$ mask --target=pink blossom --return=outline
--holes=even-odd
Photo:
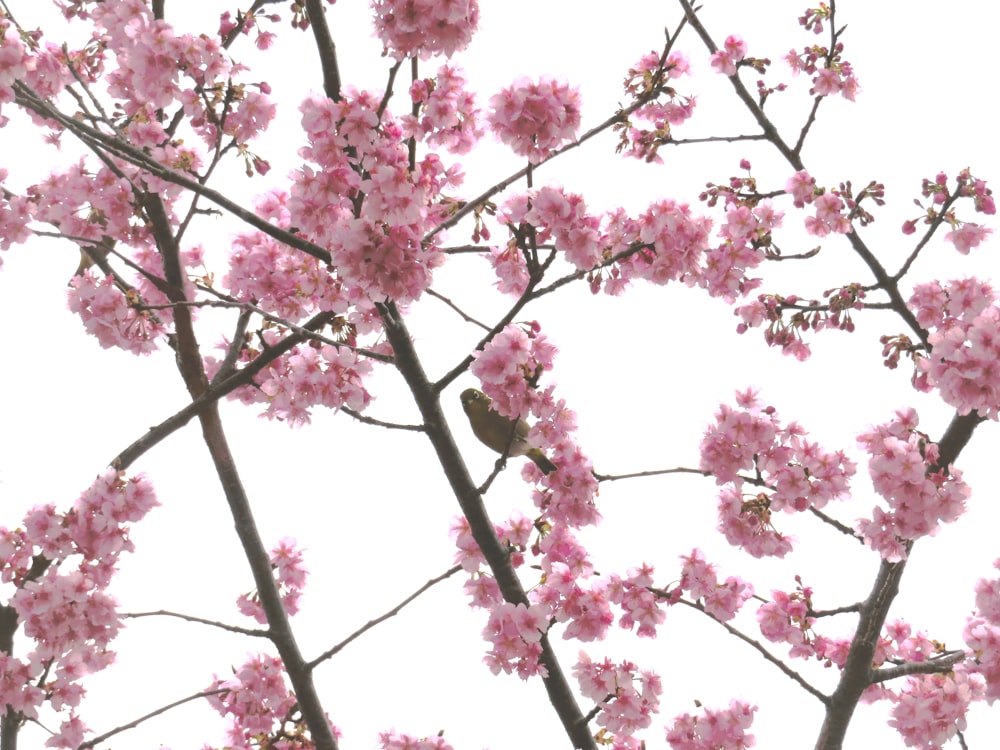
[[[492,131],[517,154],[528,158],[531,163],[538,163],[564,143],[574,138],[580,124],[581,115],[578,90],[551,78],[544,76],[536,83],[521,78],[511,87],[503,89],[490,99],[490,111],[487,118]]]
[[[420,115],[403,117],[403,127],[417,139],[425,139],[430,146],[441,146],[456,154],[465,154],[476,144],[483,134],[480,111],[476,105],[475,95],[465,89],[466,81],[460,70],[448,65],[443,65],[438,69],[436,78],[418,80],[411,85],[410,93],[412,101],[420,106]]]
[[[256,655],[235,669],[232,679],[224,680],[217,677],[209,687],[208,702],[223,716],[229,718],[234,728],[254,734],[269,735],[285,721],[288,713],[296,702],[295,696],[287,686],[282,663],[277,657],[266,655]],[[223,693],[213,692],[223,688]]]
[[[928,749],[941,747],[958,732],[967,729],[966,714],[971,702],[982,696],[982,686],[977,676],[970,676],[959,670],[949,674],[935,674],[910,676],[906,678],[906,687],[895,696],[889,724],[897,730],[907,746]]]
[[[581,650],[577,663],[573,666],[573,674],[579,681],[581,692],[588,698],[596,702],[600,710],[596,717],[596,722],[614,737],[616,747],[624,747],[628,738],[651,724],[653,716],[659,711],[659,702],[662,691],[662,682],[657,674],[648,670],[641,670],[633,663],[626,661],[616,664],[607,659],[602,662],[594,662]]]
[[[61,722],[59,731],[50,737],[45,744],[46,747],[60,748],[76,748],[82,744],[86,733],[89,729],[75,713],[71,712],[69,718]]]
[[[949,232],[945,236],[945,241],[951,242],[955,247],[956,250],[962,254],[968,254],[971,249],[977,247],[991,234],[993,230],[973,223],[966,222],[957,228]]]
[[[776,590],[772,591],[772,601],[762,604],[757,611],[757,619],[761,632],[768,640],[778,643],[785,643],[791,646],[790,653],[792,657],[807,658],[815,654],[812,626],[816,619],[809,614],[811,590],[807,587],[801,587],[790,594]]]
[[[800,512],[811,507],[821,508],[831,500],[847,497],[850,479],[856,467],[842,451],[828,452],[804,438],[806,432],[794,423],[783,428],[773,408],[764,406],[754,391],[738,394],[739,408],[722,405],[716,415],[716,423],[707,429],[701,445],[701,469],[715,475],[718,484],[731,484],[720,495],[719,507],[720,529],[731,543],[741,546],[757,556],[766,554],[783,555],[790,549],[790,542],[772,527],[772,511]],[[753,469],[760,473],[766,485],[775,487],[774,491],[746,499],[741,495],[742,483],[740,472]]]
[[[1000,696],[1000,627],[980,616],[971,616],[963,629],[963,639],[972,653],[969,670],[981,676],[985,682],[984,698],[993,705]]]
[[[745,750],[755,745],[755,737],[747,732],[753,721],[753,714],[758,708],[742,701],[732,700],[728,709],[717,709],[703,708],[700,715],[696,716],[686,713],[675,718],[673,724],[667,729],[666,738],[672,750]]]
[[[294,539],[284,538],[273,547],[270,553],[270,560],[280,598],[284,609],[290,617],[298,612],[298,604],[307,575],[303,562],[303,553],[297,547]],[[242,614],[254,618],[258,623],[266,625],[268,621],[257,592],[240,595],[237,600],[237,608]]]
[[[245,403],[265,403],[267,408],[261,416],[288,422],[293,427],[310,422],[310,410],[317,405],[335,409],[346,407],[356,410],[364,410],[372,398],[363,384],[371,369],[371,363],[346,346],[324,345],[317,349],[311,346],[295,346],[259,373],[254,380],[259,387],[238,389],[231,395]]]
[[[34,683],[42,670],[41,660],[34,659],[29,663],[5,653],[0,652],[0,701],[11,710],[24,714],[27,718],[38,719],[38,708],[46,697],[44,691]]]
[[[793,174],[791,178],[786,182],[785,189],[793,198],[794,205],[799,208],[813,201],[816,186],[815,181],[804,169]]]
[[[80,316],[88,333],[95,336],[103,348],[118,347],[136,354],[148,354],[157,348],[157,340],[167,334],[162,324],[149,313],[137,311],[130,303],[130,299],[118,289],[111,277],[100,279],[88,268],[82,275],[76,276],[70,281],[70,289],[67,296],[69,309]]]
[[[736,74],[736,63],[744,59],[748,48],[742,38],[736,35],[730,35],[725,41],[723,48],[712,54],[710,61],[713,70],[727,76],[732,76]]]
[[[399,733],[394,730],[379,734],[379,750],[453,750],[451,745],[440,734],[421,738],[411,735]]]
[[[400,60],[409,57],[418,57],[425,60],[434,55],[443,54],[448,57],[467,47],[478,26],[479,8],[477,0],[452,0],[448,2],[439,2],[435,0],[371,0],[370,4],[375,14],[376,33],[392,56]]]
[[[892,540],[894,536],[910,540],[936,533],[940,524],[954,521],[963,513],[970,490],[961,478],[961,472],[953,468],[932,470],[937,454],[937,446],[916,430],[917,419],[914,410],[899,411],[895,419],[859,436],[859,443],[870,455],[869,470],[875,489],[890,505],[889,513],[876,510],[873,521],[859,520],[859,529],[868,544],[888,556],[898,559],[902,551]]]
[[[546,606],[538,604],[528,606],[503,602],[491,608],[489,620],[483,632],[484,638],[493,645],[484,660],[494,674],[516,672],[523,680],[535,675],[546,676],[548,671],[538,661],[541,651],[539,641],[547,629],[550,615]]]

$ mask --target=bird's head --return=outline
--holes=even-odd
[[[477,389],[469,388],[462,392],[460,399],[463,406],[467,411],[472,404],[479,404],[485,406],[490,403],[490,399]]]

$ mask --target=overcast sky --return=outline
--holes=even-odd
[[[694,290],[674,284],[665,288],[638,286],[622,299],[592,297],[584,287],[570,288],[526,310],[561,349],[551,380],[579,416],[579,441],[602,474],[697,465],[697,443],[719,402],[731,402],[733,390],[757,384],[784,421],[798,420],[823,447],[849,449],[860,465],[852,502],[827,511],[847,524],[869,511],[874,499],[853,439],[869,425],[887,421],[898,406],[915,405],[931,438],[939,437],[952,414],[933,397],[913,393],[905,366],[892,373],[880,365],[878,336],[901,331],[901,322],[880,311],[861,315],[856,334],[824,333],[812,340],[814,357],[803,365],[765,348],[758,330],[738,338],[730,309]],[[353,424],[345,415],[316,414],[310,428],[295,430],[259,419],[256,410],[225,404],[227,425],[266,544],[291,535],[305,547],[312,576],[296,626],[307,656],[330,647],[452,565],[448,525],[458,510],[422,437]],[[968,167],[988,180],[999,175],[991,91],[983,92],[983,71],[993,70],[997,9],[983,3],[872,3],[843,0],[837,5],[847,51],[863,89],[855,104],[837,98],[824,104],[803,158],[820,183],[884,181],[888,204],[863,236],[891,268],[913,245],[898,227],[916,214],[921,178]],[[4,253],[0,289],[6,356],[0,376],[5,412],[0,438],[0,524],[15,527],[28,507],[49,501],[65,508],[121,449],[187,402],[167,350],[146,358],[102,350],[65,308],[65,285],[78,259],[66,243],[40,240]],[[456,576],[353,645],[317,672],[326,708],[345,735],[344,747],[374,747],[377,732],[391,727],[420,736],[443,729],[456,749],[569,746],[539,683],[492,676],[482,664],[484,613],[469,611]],[[612,483],[601,488],[602,525],[583,534],[602,573],[650,562],[665,586],[679,577],[678,556],[702,546],[724,575],[741,574],[764,596],[802,574],[823,609],[847,604],[867,594],[878,559],[804,518],[779,517],[781,529],[800,538],[799,553],[787,561],[754,561],[725,545],[713,532],[716,489],[709,479],[670,477]],[[485,102],[519,75],[555,74],[581,87],[585,129],[607,118],[625,98],[620,86],[628,68],[679,23],[680,9],[673,3],[625,0],[609,5],[563,1],[484,0],[480,30],[470,49],[456,58]],[[126,560],[114,589],[126,611],[168,609],[240,624],[233,600],[252,585],[196,425],[170,438],[133,467],[151,476],[163,504],[132,532],[139,553]],[[821,722],[820,706],[707,619],[674,609],[654,642],[619,636],[584,647],[593,658],[628,658],[664,676],[663,712],[646,736],[650,748],[664,746],[662,726],[700,702],[715,707],[739,697],[760,704],[754,730],[760,748],[811,746]],[[265,644],[191,624],[145,618],[131,623],[117,644],[121,664],[87,681],[84,721],[97,733],[200,689]],[[967,517],[917,546],[893,613],[957,649],[964,617],[973,605],[972,586],[996,557],[995,424],[984,424],[959,462],[974,493]],[[640,209],[662,196],[695,204],[706,181],[723,182],[748,157],[764,189],[780,188],[792,170],[764,145],[717,144],[663,151],[664,165],[650,166],[618,158],[609,134],[537,171],[536,184],[556,183],[583,194],[594,209]],[[281,109],[274,130],[254,148],[275,167],[266,179],[247,180],[234,159],[218,184],[249,206],[251,195],[288,184],[285,175],[298,164],[298,102],[321,85],[310,37],[282,28],[276,50],[260,56],[245,39],[232,50],[252,66],[245,80],[268,80]],[[773,80],[793,84],[775,108],[779,122],[796,132],[810,104],[805,78],[793,79],[778,60],[790,49],[816,42],[795,23],[806,6],[781,0],[755,4],[714,0],[702,14],[716,41],[741,32],[753,56],[775,59]],[[676,85],[700,98],[696,116],[678,136],[730,135],[751,131],[725,79],[711,72],[701,43],[688,30],[677,45],[691,57],[693,74]],[[346,83],[381,89],[388,66],[371,34],[366,3],[343,0],[329,10]],[[871,282],[845,242],[832,239],[814,263],[766,267],[764,291],[813,295],[851,281]],[[473,348],[480,334],[430,298],[414,305],[411,328],[430,375],[441,374]],[[222,724],[201,701],[144,726],[109,746],[186,748],[222,742]],[[77,153],[68,138],[61,154],[34,147],[41,135],[5,104],[13,124],[3,136],[10,189],[20,190]],[[494,291],[485,262],[463,255],[438,273],[433,287],[488,321],[509,302]],[[916,281],[976,274],[997,279],[995,240],[964,258],[937,238],[915,269]],[[481,150],[461,159],[470,196],[517,170],[521,163],[487,138]],[[472,440],[457,395],[475,381],[467,375],[445,392],[445,408],[475,478],[488,475],[494,456]],[[384,369],[373,380],[371,415],[397,423],[417,420],[398,377]],[[848,747],[902,746],[879,707],[859,709]],[[530,492],[513,465],[491,490],[486,503],[499,520],[515,508],[531,514]],[[195,5],[167,3],[168,18],[184,29],[214,33],[223,3],[206,0]],[[200,230],[219,279],[234,222],[205,218]],[[1000,729],[997,713],[980,707],[970,719],[969,747],[985,747]],[[229,316],[204,314],[200,324],[203,353],[233,328]],[[46,21],[36,4],[12,0],[10,8],[25,27]],[[826,691],[834,686],[834,672],[793,664]],[[553,637],[568,670],[581,644]],[[784,248],[811,249],[816,240],[790,230]],[[48,38],[79,40],[81,23]],[[42,733],[28,729],[25,746],[40,746]],[[805,218],[784,205],[788,227]],[[831,636],[848,631],[844,621],[821,631]],[[463,244],[470,230],[458,229],[449,238]],[[754,636],[752,615],[741,620]]]

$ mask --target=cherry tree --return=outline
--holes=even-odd
[[[949,632],[942,635],[900,613],[901,591],[954,527],[958,548],[984,538],[962,463],[1000,409],[1000,306],[991,283],[971,265],[989,236],[995,201],[979,167],[917,165],[924,179],[887,189],[882,178],[837,172],[854,146],[822,123],[865,96],[843,6],[799,7],[769,50],[709,8],[642,4],[655,35],[633,34],[607,112],[590,111],[575,81],[542,68],[520,76],[472,55],[501,3],[374,0],[363,10],[314,0],[217,9],[143,0],[58,0],[39,31],[35,4],[0,3],[0,122],[8,134],[0,171],[0,249],[20,320],[33,319],[37,296],[55,295],[74,332],[11,348],[32,408],[3,449],[12,468],[35,424],[59,475],[78,461],[89,484],[72,496],[53,475],[22,496],[4,491],[0,749],[15,748],[20,737],[51,747],[112,747],[149,728],[166,744],[172,718],[200,705],[195,735],[206,748],[328,748],[377,741],[382,748],[450,748],[455,736],[500,747],[556,736],[574,747],[750,748],[760,725],[794,727],[793,747],[842,748],[863,706],[873,705],[904,747],[963,746],[1000,692],[1000,577],[983,564],[969,580],[925,568],[920,583]],[[479,388],[512,429],[499,457],[475,443],[457,398],[464,387]],[[398,684],[421,706],[455,703],[469,726],[413,725]],[[782,399],[783,376],[831,423],[849,411],[849,425],[833,439]],[[515,419],[532,424],[526,438],[558,467],[548,474],[513,451]],[[703,702],[677,650],[691,651],[721,699]],[[719,393],[706,363],[730,361],[737,385]],[[377,716],[378,738],[343,731],[362,712]],[[697,434],[684,432],[680,415],[708,400]],[[502,54],[538,42],[528,20]],[[41,134],[46,146],[25,159],[16,144]],[[672,187],[670,170],[684,164],[694,183]],[[706,171],[704,150],[723,153],[721,173]],[[54,248],[30,276],[17,265]],[[473,663],[458,677],[446,649]],[[601,436],[586,426],[609,403]],[[465,652],[451,618],[476,639]],[[767,687],[748,696],[736,673]],[[726,114],[699,125],[703,108]],[[815,725],[796,721],[806,704]],[[869,400],[862,377],[879,383]]]

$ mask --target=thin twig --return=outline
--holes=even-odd
[[[119,726],[101,735],[95,737],[78,746],[78,750],[88,750],[114,736],[129,729],[133,729],[143,722],[167,712],[172,709],[189,702],[210,696],[229,692],[229,688],[218,688],[213,690],[199,692],[173,702],[140,717],[128,723]]]
[[[443,581],[462,570],[462,565],[456,565],[440,575],[429,580],[398,604],[380,616],[370,621],[339,643],[306,664],[307,669],[314,670],[319,664],[335,655],[363,634],[382,622],[396,615],[406,606],[426,591],[438,583]]]
[[[830,698],[814,687],[800,675],[789,667],[780,659],[767,650],[764,646],[727,623],[720,620],[706,611],[702,605],[681,598],[678,603],[684,604],[704,614],[727,630],[732,635],[748,644],[765,658],[769,662],[775,666],[787,676],[800,685],[804,690],[812,695],[825,705],[829,704]]]
[[[133,619],[158,616],[171,617],[187,621],[206,625],[230,632],[256,637],[268,637],[268,631],[264,629],[241,627],[199,617],[165,610],[159,610],[145,612],[123,613],[121,617]]]

